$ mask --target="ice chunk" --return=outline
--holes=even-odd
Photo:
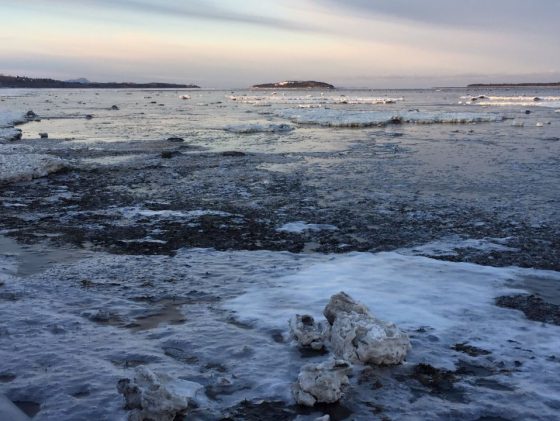
[[[322,364],[309,364],[304,366],[298,376],[298,380],[294,385],[292,390],[294,398],[298,404],[311,407],[318,403],[334,403],[340,400],[343,395],[343,387],[349,384],[348,374],[349,374],[351,367],[346,361],[340,360],[330,359]]]
[[[330,341],[333,351],[337,357],[353,362],[370,363],[380,365],[395,365],[403,362],[410,347],[410,341],[407,334],[399,329],[395,324],[382,321],[368,315],[362,315],[355,313],[343,313],[338,315],[331,329],[331,336]]]
[[[349,295],[344,292],[340,292],[340,293],[333,295],[323,311],[323,314],[331,325],[335,322],[337,316],[341,315],[354,313],[362,315],[370,315],[368,308],[364,305],[352,299]]]
[[[120,379],[116,388],[125,397],[125,409],[131,410],[129,417],[130,421],[156,420],[161,421],[173,421],[176,417],[184,414],[188,407],[190,402],[194,400],[197,392],[204,387],[197,383],[173,378],[167,375],[157,375],[146,367],[138,367],[133,380],[127,379]]]
[[[312,316],[308,315],[295,315],[290,321],[290,330],[292,335],[301,347],[306,348],[310,348],[314,350],[320,350],[324,348],[327,339],[330,332],[330,328],[326,323],[316,322]]]
[[[332,325],[330,340],[333,351],[337,357],[354,362],[371,363],[381,365],[390,365],[399,364],[403,362],[409,349],[411,348],[409,339],[407,334],[399,329],[396,325],[379,320],[372,316],[366,306],[354,300],[347,294],[342,292],[332,296],[324,311],[324,315]]]

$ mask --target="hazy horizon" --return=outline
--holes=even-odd
[[[560,0],[525,1],[521,0],[461,1],[427,0],[420,4],[403,0],[349,0],[287,0],[279,4],[270,0],[246,0],[242,5],[226,0],[184,2],[173,0],[155,2],[146,0],[30,0],[24,3],[14,0],[2,0],[0,7],[4,21],[0,31],[0,73],[34,77],[48,77],[63,80],[81,78],[102,82],[116,81],[193,83],[208,88],[240,88],[259,83],[287,80],[318,80],[349,88],[427,88],[437,86],[463,86],[473,83],[555,82],[560,80],[560,28],[556,20],[560,13]]]

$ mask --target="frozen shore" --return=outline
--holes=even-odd
[[[157,396],[160,412],[172,416],[176,409],[194,421],[266,419],[313,421],[328,414],[331,420],[422,417],[433,419],[552,419],[560,406],[557,377],[560,307],[560,224],[558,114],[548,107],[487,109],[458,104],[460,93],[444,93],[429,101],[408,91],[401,102],[399,93],[346,92],[334,97],[296,93],[284,96],[223,92],[192,93],[192,101],[183,101],[179,92],[68,93],[26,92],[4,99],[9,106],[36,110],[42,119],[21,126],[22,140],[0,142],[0,256],[0,392],[35,419],[125,419],[132,413],[138,415]],[[370,308],[371,316],[328,321],[330,333],[313,338],[314,347],[300,347],[291,339],[288,321],[298,313],[324,323],[323,310],[331,297],[343,290]],[[361,337],[365,325],[372,333],[364,341],[386,336],[398,339],[401,346],[394,359],[372,353],[364,344],[349,344],[347,331]],[[307,380],[320,382],[327,371],[341,371],[332,394],[321,398]],[[342,399],[337,403],[306,408],[295,404],[291,390],[301,372],[302,401]],[[375,361],[404,362],[393,367],[377,366]],[[352,361],[329,364],[331,356]],[[162,393],[150,394],[153,385],[161,385]],[[11,130],[15,119],[5,119],[4,126]],[[526,123],[514,127],[504,117]]]

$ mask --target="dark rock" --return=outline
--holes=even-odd
[[[424,386],[428,387],[434,392],[444,392],[453,389],[453,385],[458,380],[453,372],[443,369],[436,368],[428,364],[422,364],[417,365],[412,373],[412,377]]]
[[[525,113],[525,114],[529,115],[527,114],[531,114],[531,111],[530,110],[526,110]]]
[[[161,158],[166,159],[168,159],[181,155],[181,152],[177,151],[162,151],[161,154]]]
[[[296,418],[297,414],[292,408],[288,407],[282,402],[270,402],[266,401],[259,403],[255,403],[245,400],[229,411],[220,421],[263,421],[267,420],[284,421],[290,421]]]
[[[40,138],[44,139],[48,138],[48,133],[39,133]]]
[[[182,138],[178,137],[171,137],[167,139],[167,141],[177,143],[178,143],[186,141]]]
[[[26,114],[26,118],[32,120],[30,119],[34,119],[39,116],[34,112],[35,111],[29,110]]]
[[[93,119],[93,115],[89,114],[85,115],[85,117],[88,121],[89,120]]]
[[[119,107],[117,105],[113,105],[111,108],[111,110],[119,110]]]
[[[516,295],[514,296],[504,296],[496,298],[496,305],[500,307],[514,309],[522,311],[528,319],[549,324],[560,325],[560,306],[555,304],[547,303],[543,299],[536,295]]]
[[[13,403],[23,412],[32,419],[39,412],[41,408],[41,404],[31,401],[14,401]]]
[[[239,151],[223,151],[225,152],[221,152],[222,157],[223,156],[232,157],[237,157],[246,156],[246,153]]]
[[[458,343],[460,344],[455,344],[452,348],[453,350],[464,353],[470,356],[475,357],[492,354],[490,353],[492,352],[473,346],[469,345],[466,343]]]

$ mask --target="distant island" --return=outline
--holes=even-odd
[[[492,87],[500,87],[498,88],[507,87],[560,87],[560,82],[552,82],[548,83],[498,83],[480,84],[482,83],[474,84],[469,84],[466,88],[474,88],[485,87],[483,88]]]
[[[82,78],[68,81],[63,81],[46,78],[32,78],[21,76],[12,76],[0,75],[0,88],[33,88],[37,89],[54,88],[108,89],[164,89],[168,88],[185,89],[201,88],[199,86],[190,84],[150,83],[113,82],[104,83],[94,82]]]
[[[336,89],[333,85],[327,83],[315,81],[282,81],[284,82],[269,83],[254,85],[251,87],[254,89]]]

